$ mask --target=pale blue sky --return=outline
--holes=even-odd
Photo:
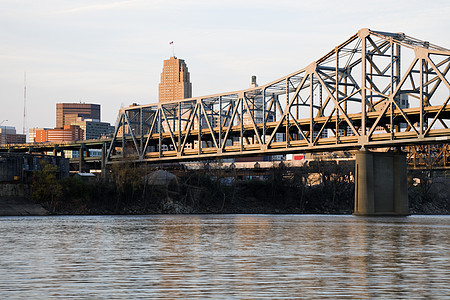
[[[145,104],[157,102],[158,86],[163,60],[173,55],[169,41],[174,41],[176,56],[185,60],[190,71],[194,97],[242,89],[249,87],[251,75],[256,75],[261,85],[303,68],[319,58],[362,28],[394,32],[400,32],[450,49],[450,1],[397,0],[363,1],[346,0],[340,1],[323,0],[307,1],[282,0],[274,1],[196,0],[192,1],[170,0],[90,0],[32,0],[0,0],[0,121],[8,119],[3,125],[14,126],[21,132],[23,124],[23,87],[25,70],[27,74],[27,127],[55,127],[55,107],[57,102],[76,102],[97,103],[102,105],[102,119],[113,123],[121,105],[127,106],[134,102]]]

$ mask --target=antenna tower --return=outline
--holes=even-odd
[[[23,129],[22,134],[26,134],[26,99],[27,95],[26,80],[26,72],[24,72],[24,103],[23,120]]]

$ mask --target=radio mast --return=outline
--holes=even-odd
[[[24,72],[24,103],[23,120],[23,130],[22,134],[26,134],[26,99],[27,95],[26,80],[26,72]]]

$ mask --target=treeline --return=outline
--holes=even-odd
[[[148,214],[171,213],[314,213],[349,214],[353,212],[354,199],[353,164],[317,161],[301,168],[288,168],[281,164],[256,177],[255,174],[244,176],[234,169],[221,170],[206,164],[202,170],[178,170],[174,172],[177,176],[165,171],[126,163],[113,165],[109,172],[104,176],[88,180],[76,176],[59,180],[55,177],[56,167],[44,163],[40,171],[34,175],[32,187],[32,197],[34,201],[41,204],[52,214]],[[437,190],[429,177],[424,173],[410,176],[409,198],[411,213],[445,213],[450,211],[447,194]],[[416,179],[422,175],[421,181]]]

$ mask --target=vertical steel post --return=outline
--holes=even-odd
[[[218,129],[219,133],[219,140],[218,138],[219,145],[219,149],[221,149],[222,143],[222,96],[219,96],[219,125]]]
[[[266,124],[267,120],[266,111],[266,98],[265,96],[266,92],[266,88],[263,88],[262,91],[262,95],[263,105],[262,110],[263,108],[263,116],[262,133],[262,142],[265,146],[266,144]]]
[[[162,126],[161,109],[162,109],[160,104],[159,103],[158,108],[157,115],[154,117],[157,117],[158,133],[158,153],[160,159],[162,156]]]
[[[286,102],[285,111],[286,119],[285,117],[286,125],[285,132],[286,136],[285,141],[286,139],[286,143],[285,147],[288,148],[289,146],[289,120],[290,118],[288,110],[289,106],[289,78],[286,78]]]
[[[419,128],[420,126],[419,132],[422,137],[423,135],[423,131],[424,121],[423,117],[424,107],[424,98],[423,100],[424,94],[424,86],[423,69],[424,65],[423,63],[424,61],[422,57],[420,60],[419,66],[420,68],[420,119],[419,124],[420,122]]]
[[[198,155],[201,155],[201,146],[202,148],[201,141],[201,126],[202,128],[201,119],[201,107],[200,103],[201,99],[199,99],[198,98],[196,107],[195,109],[197,113],[198,127]]]
[[[390,43],[391,51],[390,60],[391,58],[390,65],[391,69],[391,73],[390,77],[391,81],[390,94],[392,95],[394,91],[394,81],[393,58],[394,60],[393,54],[394,50],[393,45],[393,41],[391,37]],[[394,114],[393,107],[393,103],[390,103],[391,107],[390,126],[390,139],[393,140],[394,136],[393,117],[393,112]]]
[[[124,115],[121,116],[122,132],[122,158],[125,158],[125,147],[126,149],[125,140],[125,119]],[[122,113],[125,114],[125,111]]]
[[[179,152],[178,155],[181,155],[183,150],[182,148],[181,150],[181,142],[182,144],[181,136],[182,128],[181,130],[182,123],[181,118],[182,120],[182,111],[181,109],[182,103],[181,101],[177,103],[178,109],[178,147],[177,147]]]
[[[244,122],[243,114],[244,108],[243,104],[243,100],[240,96],[244,97],[245,96],[241,95],[239,96],[238,97],[238,106],[237,110],[239,111],[239,107],[240,109],[240,114],[239,118],[240,122],[240,151],[242,152],[244,147],[243,145],[244,141],[243,126],[243,120]]]
[[[313,112],[313,84],[314,74],[312,71],[309,75],[310,83],[310,132],[309,137],[310,141],[309,142],[309,146],[313,146],[314,136],[314,130],[313,117],[314,119]]]
[[[336,102],[335,106],[336,110],[336,120],[335,124],[336,136],[336,143],[338,143],[340,138],[339,135],[339,127],[340,123],[339,114],[339,110],[338,106],[340,106],[339,101],[339,54],[339,50],[336,46],[335,51],[336,60],[335,71],[335,94]]]
[[[144,138],[143,129],[143,109],[141,106],[140,111],[140,148],[139,159],[142,160],[144,159],[144,153],[143,148],[144,144],[143,142]]]
[[[361,132],[365,140],[367,138],[366,133],[366,79],[366,50],[367,52],[366,45],[366,40],[367,36],[360,36],[361,40],[361,56],[362,54],[361,63],[361,116]]]

